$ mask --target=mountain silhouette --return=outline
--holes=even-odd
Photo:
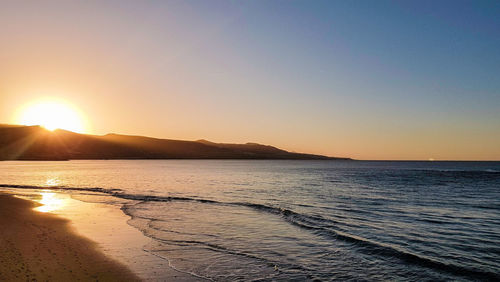
[[[82,159],[292,159],[315,160],[348,159],[349,158],[337,158],[311,154],[296,153],[290,152],[271,146],[254,143],[238,144],[215,143],[206,140],[188,141],[165,139],[137,136],[114,134],[109,134],[101,136],[75,133],[70,131],[60,130],[50,131],[40,126],[25,126],[0,124],[0,160],[59,160]]]

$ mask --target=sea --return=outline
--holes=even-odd
[[[0,162],[0,190],[15,193],[26,191],[50,191],[69,194],[72,198],[114,206],[128,218],[127,224],[149,239],[142,251],[166,261],[166,266],[188,274],[194,278],[215,281],[491,281],[500,281],[500,162],[377,161],[229,160],[84,160],[54,162],[16,161]],[[107,220],[104,213],[101,220]]]

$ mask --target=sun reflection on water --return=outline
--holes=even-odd
[[[46,186],[50,187],[53,186],[57,186],[59,183],[59,179],[56,177],[51,177],[53,178],[48,178],[46,181]]]
[[[43,197],[37,202],[43,205],[34,209],[38,211],[41,212],[52,212],[58,210],[62,208],[66,205],[66,201],[57,194],[52,192],[42,192],[39,194]]]

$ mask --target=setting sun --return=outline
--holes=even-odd
[[[22,1],[0,1],[0,281],[236,281],[500,281],[500,47],[500,0],[354,1],[325,0],[249,1],[216,0],[110,1]]]
[[[82,118],[76,110],[71,106],[65,103],[56,101],[49,101],[45,102],[41,102],[30,105],[23,110],[19,118],[19,123],[26,125],[40,125],[49,130],[62,129],[80,133],[83,133],[85,130]]]

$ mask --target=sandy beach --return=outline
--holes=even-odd
[[[69,224],[68,220],[49,213],[43,213],[32,210],[39,204],[5,194],[0,194],[0,250],[0,281],[73,281],[77,280],[88,281],[139,281],[138,277],[123,265],[107,257],[97,249],[95,243],[75,233]]]

